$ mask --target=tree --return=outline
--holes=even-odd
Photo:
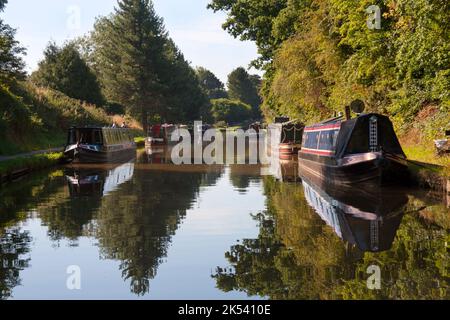
[[[171,122],[198,119],[200,111],[207,102],[194,71],[166,32],[163,21],[156,13],[151,0],[120,0],[114,14],[101,18],[96,22],[94,31],[91,36],[90,44],[84,44],[85,52],[93,68],[97,72],[106,96],[109,100],[125,105],[132,114],[141,118],[143,129],[147,130],[149,120]]]
[[[390,115],[400,135],[407,133],[413,129],[420,133],[419,139],[428,145],[450,121],[450,52],[449,48],[450,22],[450,2],[440,0],[353,1],[335,0],[279,0],[273,1],[251,0],[211,0],[209,7],[215,11],[225,11],[228,16],[224,27],[230,34],[243,40],[255,41],[260,54],[257,65],[266,71],[260,92],[263,98],[262,110],[267,120],[279,115],[286,115],[312,123],[332,116],[336,111],[340,111],[353,100],[360,99],[366,102],[368,112],[376,112]],[[381,10],[381,29],[372,29],[367,26],[368,14],[366,10],[371,5],[377,5]]]
[[[228,96],[223,83],[217,78],[215,74],[205,68],[201,67],[197,67],[196,74],[199,80],[201,86],[210,100],[215,99],[227,98]]]
[[[92,38],[94,45],[94,51],[95,67],[98,72],[108,99],[122,104],[128,107],[133,114],[140,117],[144,131],[147,130],[148,117],[158,114],[162,104],[162,97],[161,93],[164,88],[159,76],[164,66],[164,55],[167,35],[162,20],[156,13],[152,3],[148,0],[120,0],[114,14],[99,19],[96,23]]]
[[[261,99],[258,93],[257,84],[259,83],[258,76],[250,76],[244,68],[240,67],[231,72],[228,78],[228,92],[231,99],[240,101],[251,106],[253,115],[256,118],[260,117],[260,109]]]
[[[104,104],[104,99],[101,92],[101,89],[96,76],[80,55],[74,43],[69,43],[60,48],[54,43],[49,43],[44,53],[44,59],[39,64],[38,70],[33,73],[31,78],[34,83],[40,86],[50,87],[63,93],[72,98],[88,102],[100,106]]]
[[[282,43],[294,34],[297,26],[299,14],[312,0],[273,0],[269,1],[265,0],[212,0],[207,7],[215,12],[220,11],[226,12],[228,16],[223,28],[236,38],[240,38],[243,41],[254,41],[258,48],[259,58],[252,62],[253,67],[268,69],[274,56],[276,51]]]
[[[15,38],[16,30],[12,28],[7,24],[5,24],[0,18],[0,83],[9,85],[15,81],[25,78],[25,73],[23,70],[25,65],[21,56],[25,54],[25,49],[19,45],[19,42]],[[0,12],[3,10],[8,0],[0,0]]]
[[[185,59],[183,55],[172,40],[169,38],[166,45],[165,66],[159,77],[164,85],[162,92],[162,97],[165,107],[160,109],[161,118],[166,122],[171,122],[194,121],[201,118],[201,114],[208,104],[208,99],[202,89],[199,81],[194,70]]]
[[[252,114],[251,106],[245,104],[239,101],[235,101],[227,99],[215,99],[211,101],[212,106],[211,111],[212,115],[216,123],[219,122],[225,122],[229,124],[241,123],[251,118]]]

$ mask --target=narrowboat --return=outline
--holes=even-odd
[[[89,127],[74,127],[68,130],[68,139],[64,154],[67,161],[86,163],[125,162],[136,156],[136,146],[131,130],[124,128]]]
[[[280,158],[288,160],[290,158],[294,155],[296,155],[301,146],[304,128],[304,124],[296,120],[291,120],[286,117],[280,117],[275,119],[275,122],[269,125],[267,129],[267,147],[271,154],[279,154]]]
[[[178,126],[171,124],[157,124],[159,125],[154,125],[150,128],[148,136],[145,142],[146,147],[159,146],[168,145],[174,143],[171,139],[173,134],[178,128]]]
[[[378,114],[360,114],[354,119],[344,120],[342,116],[317,124],[305,127],[303,137],[302,146],[299,152],[299,171],[312,174],[333,184],[347,185],[363,183],[382,185],[397,181],[402,181],[408,178],[407,159],[398,140],[391,122],[388,117]]]

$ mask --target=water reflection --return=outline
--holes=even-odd
[[[139,296],[150,292],[150,280],[156,276],[159,265],[164,261],[173,236],[186,215],[186,211],[190,209],[203,184],[211,185],[219,178],[221,173],[213,172],[209,173],[201,172],[174,172],[147,170],[141,169],[136,171],[131,183],[125,184],[111,196],[104,198],[96,216],[97,224],[93,234],[99,243],[102,258],[119,260],[122,276],[125,280],[130,282],[131,291]]]
[[[21,231],[17,226],[0,231],[0,300],[10,298],[12,295],[13,288],[21,284],[20,278],[19,276],[21,271],[28,267],[30,259],[27,254],[29,254],[31,238],[28,232]]]
[[[131,180],[134,173],[134,161],[109,167],[110,165],[94,168],[83,169],[82,167],[70,167],[65,170],[65,174],[67,179],[70,195],[76,198],[86,196],[92,197],[97,196],[101,197],[106,196],[116,190],[121,185]]]
[[[83,264],[85,274],[105,275],[104,291],[91,296],[98,299],[111,287],[111,297],[160,297],[161,291],[173,291],[168,298],[177,298],[178,288],[202,298],[244,297],[240,293],[274,299],[433,299],[448,298],[448,249],[444,244],[450,242],[448,210],[439,197],[414,190],[390,190],[386,192],[328,188],[312,177],[298,177],[296,163],[284,161],[273,163],[270,176],[257,165],[173,165],[168,157],[169,149],[140,152],[136,161],[120,165],[94,166],[73,166],[42,172],[0,190],[0,299],[41,296],[29,294],[36,286],[32,279],[44,278],[45,286],[38,289],[62,298],[70,294],[64,287],[65,279],[53,278],[53,267],[64,276],[67,263]],[[374,264],[382,268],[382,291],[371,291],[366,288],[367,267]],[[83,287],[80,298],[87,298],[92,289]],[[200,281],[193,286],[186,274]],[[220,266],[210,279],[210,271],[216,265]],[[97,279],[90,279],[95,287]]]
[[[267,198],[267,210],[253,216],[259,227],[258,238],[244,238],[224,253],[230,265],[218,267],[213,277],[216,281],[217,287],[226,292],[237,291],[245,292],[250,296],[256,295],[276,299],[448,299],[448,269],[449,253],[445,244],[449,235],[448,211],[440,200],[432,195],[412,190],[387,190],[331,189],[310,177],[301,176],[302,183],[283,183],[286,177],[266,176],[264,180],[264,191]],[[382,271],[382,290],[369,290],[366,285],[367,270],[370,265],[378,265]]]
[[[394,190],[365,190],[350,188],[342,188],[336,189],[331,187],[328,189],[321,189],[305,177],[303,177],[302,182],[306,201],[318,214],[322,220],[334,230],[338,237],[352,245],[356,245],[361,251],[370,251],[375,252],[389,250],[391,246],[403,216],[408,199],[406,193],[401,192]]]

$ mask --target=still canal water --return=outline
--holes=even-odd
[[[159,153],[149,154],[140,150],[136,161],[121,165],[64,167],[32,175],[0,189],[0,299],[315,299],[448,299],[450,227],[449,210],[444,199],[434,194],[411,189],[389,189],[369,193],[358,189],[325,189],[313,180],[298,177],[296,163],[275,161],[269,168],[252,165],[210,166],[173,166]],[[381,290],[370,290],[366,284],[373,266],[380,269]],[[80,271],[81,290],[68,290],[69,285],[73,270]]]

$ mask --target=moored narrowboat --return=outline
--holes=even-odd
[[[88,163],[120,162],[127,161],[135,156],[136,148],[133,135],[129,129],[123,128],[89,127],[74,127],[69,130],[67,144],[64,153],[66,160],[75,162]]]
[[[151,127],[149,131],[148,136],[145,141],[145,146],[148,148],[155,146],[160,146],[173,145],[178,143],[180,141],[172,140],[173,135],[177,130],[184,129],[190,131],[189,127],[185,125],[163,124],[158,124]]]
[[[146,147],[159,146],[168,145],[172,143],[171,139],[172,135],[178,128],[178,126],[171,124],[157,124],[159,125],[154,125],[150,128],[148,136],[145,142]]]
[[[325,180],[329,183],[348,185],[359,183],[373,183],[380,185],[403,180],[408,177],[407,158],[403,151],[396,135],[392,124],[388,117],[378,114],[362,114],[353,119],[345,120],[340,117],[321,123],[306,127],[304,131],[302,147],[299,153],[299,170]]]
[[[294,155],[296,155],[301,146],[304,126],[305,125],[297,120],[291,120],[285,117],[281,117],[276,119],[275,118],[275,123],[270,124],[267,129],[267,147],[271,154],[279,154],[280,158],[284,159],[290,158]]]

